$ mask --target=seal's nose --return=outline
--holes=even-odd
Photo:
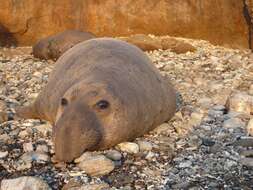
[[[86,150],[90,149],[98,145],[101,140],[102,136],[99,122],[96,116],[96,114],[85,105],[77,102],[75,102],[68,106],[64,111],[60,118],[57,122],[55,127],[53,136],[54,136],[55,151],[56,159],[62,161],[69,162],[78,157]]]

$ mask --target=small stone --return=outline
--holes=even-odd
[[[32,168],[32,163],[30,162],[19,161],[16,163],[16,167],[15,167],[17,171],[22,171]]]
[[[201,122],[204,116],[204,113],[200,112],[193,112],[192,114],[191,112],[191,117],[189,122],[190,122],[191,125],[196,125],[194,126],[200,125]]]
[[[179,164],[179,168],[188,168],[192,166],[192,162],[188,160],[189,161],[182,162]]]
[[[108,190],[110,189],[109,185],[105,183],[100,183],[102,184],[96,184],[86,185],[80,186],[82,187],[72,189],[72,188],[68,190]]]
[[[211,107],[212,103],[212,100],[209,98],[203,98],[199,99],[198,103],[201,107],[206,108],[207,108]]]
[[[42,163],[50,161],[50,159],[49,155],[41,152],[28,152],[26,153],[21,156],[21,160],[23,160],[25,162],[30,162],[34,161],[38,162],[42,162]]]
[[[8,151],[2,152],[0,150],[0,159],[2,159],[8,156]]]
[[[242,121],[240,120],[242,119],[236,118],[233,118],[229,119],[225,121],[224,120],[223,127],[226,128],[244,128],[246,124]]]
[[[250,115],[252,112],[253,114],[253,96],[246,94],[248,93],[242,92],[238,92],[231,95],[230,96],[227,101],[226,106],[229,111],[233,111],[240,112]]]
[[[216,142],[210,139],[204,138],[202,140],[202,144],[205,146],[213,146],[215,143]]]
[[[8,179],[2,180],[1,185],[1,190],[50,190],[50,187],[44,181],[37,177],[21,177],[13,179]]]
[[[126,152],[132,154],[137,154],[139,152],[139,148],[138,144],[130,142],[123,142],[125,143],[121,143],[117,145],[117,149],[118,147],[121,151]]]
[[[28,136],[29,136],[29,133],[25,130],[24,130],[20,132],[18,136],[22,139],[23,139]]]
[[[140,141],[136,142],[138,143],[140,151],[144,152],[145,151],[151,151],[153,147],[152,143],[151,143],[147,141]]]
[[[117,161],[121,160],[122,156],[120,152],[115,150],[111,150],[106,153],[106,157],[112,160]]]
[[[42,132],[42,135],[46,136],[51,133],[52,133],[52,125],[51,125],[49,123],[45,124],[36,126],[33,127],[40,132],[41,134]]]
[[[2,134],[1,136],[0,134],[0,142],[6,143],[11,139],[10,136],[6,134]]]
[[[253,147],[253,137],[241,137],[237,139],[233,144],[234,146],[249,147]]]
[[[246,130],[247,130],[247,134],[251,136],[253,136],[253,118],[251,118],[247,125]]]
[[[209,110],[208,113],[209,116],[211,117],[218,118],[216,117],[220,117],[225,113],[223,111],[215,110]]]
[[[153,132],[157,133],[158,134],[166,134],[170,129],[170,125],[168,123],[164,123],[154,129]]]
[[[46,145],[38,145],[36,149],[36,152],[41,152],[44,153],[42,152],[47,153],[49,152],[48,146]]]
[[[253,167],[253,158],[241,158],[240,161],[241,164],[249,167]]]
[[[24,143],[23,146],[23,151],[26,152],[30,152],[34,150],[33,148],[33,144],[31,143]]]
[[[112,161],[104,156],[102,155],[96,155],[98,156],[93,156],[89,157],[81,162],[77,165],[80,169],[84,170],[88,175],[93,176],[100,176],[108,174],[112,171],[113,171],[115,166],[114,165],[113,161]]]
[[[216,111],[220,111],[224,112],[226,109],[227,108],[223,105],[215,105],[212,109]]]

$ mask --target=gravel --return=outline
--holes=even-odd
[[[212,45],[206,41],[186,39],[182,39],[196,47],[198,51],[184,54],[176,54],[169,51],[160,51],[147,52],[153,62],[164,76],[168,76],[178,91],[178,111],[172,120],[163,124],[153,131],[137,139],[133,143],[125,142],[131,146],[125,149],[115,147],[110,150],[89,153],[77,162],[68,164],[60,163],[54,163],[54,149],[52,141],[52,126],[44,121],[34,120],[24,120],[6,121],[0,125],[0,181],[5,184],[8,179],[27,179],[26,176],[33,176],[31,183],[36,179],[43,180],[53,190],[65,188],[74,181],[76,190],[81,188],[101,186],[112,189],[150,189],[154,190],[177,189],[253,189],[253,140],[246,135],[253,133],[246,130],[253,124],[247,124],[252,118],[251,105],[245,102],[239,105],[247,105],[247,110],[243,113],[234,108],[232,112],[226,105],[227,100],[231,93],[241,93],[247,96],[252,96],[253,66],[253,54],[247,50],[235,50]],[[13,116],[15,106],[28,104],[34,100],[48,80],[49,75],[54,65],[52,61],[45,61],[36,59],[30,54],[31,48],[0,48],[0,112],[8,113],[8,117]],[[100,175],[92,176],[86,172],[92,170],[91,164]],[[101,175],[102,168],[94,167],[98,161],[106,164]],[[82,162],[85,169],[79,168]],[[236,97],[243,102],[245,98]],[[0,120],[6,118],[0,114]]]

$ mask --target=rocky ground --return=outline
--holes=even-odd
[[[87,189],[120,189],[124,190],[139,189],[161,190],[166,189],[253,189],[253,139],[247,136],[251,128],[250,121],[253,111],[253,55],[250,51],[234,50],[212,45],[205,41],[183,39],[197,48],[197,52],[182,54],[177,54],[170,51],[155,51],[147,53],[164,76],[168,74],[179,93],[180,109],[172,120],[163,124],[150,133],[130,143],[123,143],[108,151],[86,153],[69,165],[54,163],[53,154],[53,148],[51,139],[52,129],[48,123],[37,120],[23,120],[3,122],[0,126],[0,172],[1,190],[16,189],[21,189],[20,184],[31,186],[35,189],[62,189],[66,190]],[[10,117],[16,106],[26,104],[34,100],[47,81],[48,76],[54,65],[53,61],[42,61],[34,58],[29,54],[30,48],[0,49],[0,112],[8,111]],[[240,101],[230,111],[224,106],[228,97],[233,92],[240,93],[239,98],[230,101]]]

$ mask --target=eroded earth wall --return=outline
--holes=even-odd
[[[148,0],[0,0],[0,25],[5,29],[5,33],[0,32],[0,41],[8,30],[7,35],[19,45],[31,45],[43,37],[68,29],[76,29],[89,31],[94,33],[99,36],[124,36],[137,33],[178,36],[202,39],[208,40],[215,44],[219,44],[237,48],[249,48],[249,29],[244,12],[245,0]]]

